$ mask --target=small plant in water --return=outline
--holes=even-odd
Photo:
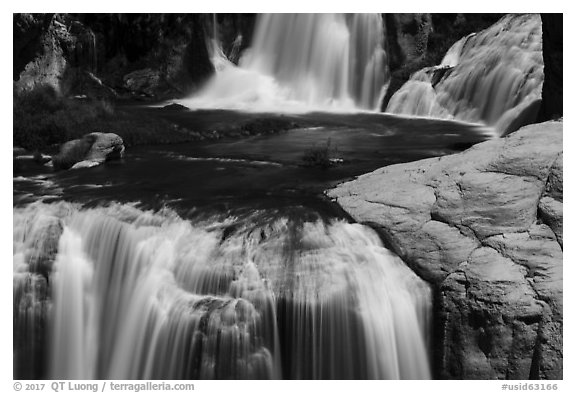
[[[315,145],[304,152],[302,159],[305,166],[316,166],[321,168],[326,169],[333,165],[341,160],[334,158],[337,152],[337,147],[331,148],[331,139],[329,138],[325,144],[319,146]]]

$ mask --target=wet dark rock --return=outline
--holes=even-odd
[[[434,354],[439,363],[437,373],[441,378],[562,379],[562,281],[562,122],[548,122],[522,128],[505,138],[486,141],[458,154],[385,167],[338,186],[328,192],[355,220],[371,225],[379,231],[393,250],[422,277],[434,285],[438,292],[436,329],[440,334],[441,344]]]
[[[542,92],[542,105],[539,117],[541,121],[559,118],[563,116],[563,14],[541,14],[543,35],[543,39],[544,81]]]
[[[175,111],[185,111],[189,109],[183,105],[175,103],[171,103],[173,104],[169,104],[161,108],[162,110]]]
[[[441,80],[450,75],[450,74],[454,68],[453,66],[435,66],[437,67],[432,67],[434,68],[431,80],[432,86],[435,87]]]

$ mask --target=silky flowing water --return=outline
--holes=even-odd
[[[124,159],[94,168],[56,172],[33,163],[32,158],[16,160],[21,165],[14,177],[14,373],[16,378],[92,379],[301,378],[305,379],[352,378],[402,379],[431,378],[430,356],[431,336],[431,289],[383,245],[376,233],[366,226],[350,222],[338,208],[321,197],[322,190],[339,181],[392,163],[445,154],[459,144],[475,143],[490,137],[482,129],[461,123],[394,118],[386,115],[339,116],[316,114],[308,120],[327,125],[250,138],[168,146],[151,146],[128,149]],[[341,162],[328,170],[302,165],[301,157],[306,148],[325,144],[329,137]],[[238,121],[238,114],[228,114],[228,121]]]
[[[346,111],[362,109],[377,110],[388,79],[387,61],[384,49],[385,31],[381,15],[376,14],[263,14],[257,18],[252,46],[243,53],[237,66],[228,61],[219,49],[215,32],[210,44],[216,72],[214,76],[199,93],[179,102],[193,109],[239,109],[248,111],[297,112],[308,112],[312,110],[325,110]]]
[[[208,127],[237,122],[262,111],[303,124],[282,134],[173,146],[151,146],[128,149],[125,159],[95,168],[56,173],[21,159],[14,175],[13,253],[14,297],[14,378],[99,379],[431,379],[431,289],[382,244],[376,231],[353,222],[321,196],[321,191],[341,181],[382,166],[452,153],[490,137],[537,101],[541,82],[540,26],[532,16],[504,18],[496,27],[462,39],[451,48],[440,67],[445,74],[436,78],[439,68],[419,72],[393,96],[387,109],[393,113],[463,120],[490,125],[493,129],[452,121],[436,121],[357,112],[378,110],[388,79],[383,18],[379,15],[274,14],[258,16],[252,46],[243,52],[237,67],[220,51],[216,22],[210,47],[217,74],[197,94],[181,102],[195,110],[156,116],[172,116],[173,122]],[[329,170],[304,166],[301,158],[306,151],[325,148],[335,164]],[[487,68],[475,68],[475,58],[490,62]],[[332,112],[298,114],[319,109]],[[220,109],[243,109],[244,114]]]
[[[43,371],[51,379],[190,379],[205,378],[274,379],[278,378],[335,379],[362,378],[411,379],[430,378],[428,354],[431,303],[430,288],[383,245],[374,231],[359,224],[316,218],[298,219],[258,210],[241,216],[216,216],[199,220],[184,220],[168,208],[158,212],[144,211],[127,204],[113,204],[105,208],[83,209],[69,201],[50,204],[38,202],[14,210],[14,291],[15,331],[20,332],[15,347],[16,364],[28,368],[30,359],[41,353],[48,358]]]
[[[497,23],[485,30],[462,38],[452,46],[439,66],[427,68],[416,72],[392,97],[385,111],[390,113],[407,115],[457,119],[465,121],[483,123],[494,127],[500,134],[505,133],[514,122],[534,120],[538,111],[543,81],[542,34],[540,15],[525,15],[507,15]]]

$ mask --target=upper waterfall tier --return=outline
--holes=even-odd
[[[446,54],[441,65],[421,70],[414,74],[402,88],[393,95],[386,109],[389,113],[446,118],[453,118],[466,121],[483,123],[493,126],[501,132],[505,132],[515,122],[522,121],[522,117],[534,115],[537,111],[535,107],[540,100],[543,78],[542,38],[541,21],[539,15],[507,15],[491,27],[478,33],[467,36],[455,43]]]
[[[229,62],[223,67],[220,58],[216,73],[199,94],[185,100],[184,104],[192,108],[218,108],[262,111],[354,110],[359,109],[374,110],[378,109],[384,86],[388,79],[387,61],[384,46],[385,34],[381,14],[263,14],[258,17],[252,46],[243,54],[238,67]]]

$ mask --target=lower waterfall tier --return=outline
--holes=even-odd
[[[367,227],[338,220],[288,218],[269,211],[257,211],[245,216],[212,217],[188,221],[167,209],[155,213],[120,204],[86,210],[66,202],[50,204],[37,203],[14,210],[14,332],[15,377],[47,377],[55,379],[369,379],[426,379],[431,377],[427,349],[431,300],[430,289],[396,256],[384,248],[376,233]]]

